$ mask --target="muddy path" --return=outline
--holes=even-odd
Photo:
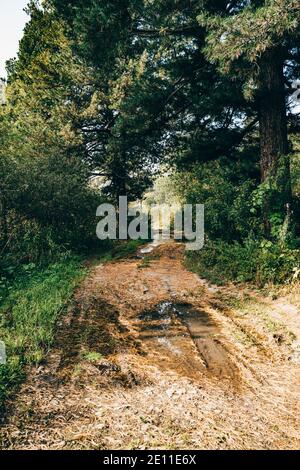
[[[176,303],[174,295],[172,300],[162,302],[150,310],[143,312],[138,318],[139,338],[149,351],[156,355],[154,362],[162,368],[168,365],[171,369],[180,370],[183,375],[201,379],[201,374],[206,373],[224,380],[230,380],[230,385],[238,388],[240,380],[238,370],[220,341],[220,330],[207,312],[187,303]]]
[[[288,360],[288,347],[277,345],[278,353],[273,354],[274,345],[265,331],[258,325],[255,317],[238,317],[221,301],[227,293],[211,286],[183,267],[183,246],[171,242],[143,250],[126,260],[96,265],[76,294],[73,303],[57,328],[56,341],[44,364],[30,371],[28,378],[14,402],[10,404],[8,418],[1,430],[1,446],[6,449],[200,449],[299,448],[299,424],[296,410],[299,405],[299,366]]]

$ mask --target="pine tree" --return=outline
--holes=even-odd
[[[243,81],[246,96],[254,101],[259,116],[261,181],[268,188],[273,183],[277,188],[277,195],[280,199],[280,213],[288,212],[292,199],[289,158],[290,148],[288,141],[287,102],[287,93],[286,88],[291,89],[291,83],[299,70],[300,5],[297,0],[256,0],[245,2],[241,1],[233,2],[234,6],[223,16],[210,16],[205,13],[198,17],[200,24],[205,24],[209,32],[207,39],[206,52],[209,60],[219,64],[221,71],[233,80],[240,76]],[[268,237],[271,231],[271,221],[270,217],[272,212],[271,202],[266,195],[264,206],[264,220],[265,232]]]
[[[288,120],[287,91],[299,70],[299,2],[295,0],[262,0],[202,1],[186,0],[145,2],[141,0],[126,0],[118,2],[51,0],[57,10],[72,26],[72,33],[78,46],[79,53],[97,69],[104,81],[113,82],[125,77],[130,86],[125,86],[114,124],[118,130],[118,148],[123,150],[123,157],[119,152],[114,162],[123,168],[138,155],[157,155],[184,168],[195,163],[225,157],[235,159],[239,154],[238,150],[250,134],[254,143],[256,129],[259,125],[260,143],[260,168],[263,197],[263,216],[266,235],[270,236],[272,211],[283,222],[292,200],[289,170]],[[144,56],[143,72],[137,78],[133,73]],[[146,153],[139,142],[148,147]],[[253,167],[257,160],[253,153]]]

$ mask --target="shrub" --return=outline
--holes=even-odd
[[[243,243],[236,242],[231,244],[221,241],[208,242],[202,251],[191,253],[187,256],[187,266],[201,276],[209,278],[212,282],[221,283],[228,280],[240,282],[254,282],[260,286],[269,283],[280,284],[278,283],[290,282],[300,277],[300,250],[281,246],[266,240],[260,241],[253,240],[250,238]]]

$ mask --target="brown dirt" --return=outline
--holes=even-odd
[[[156,248],[146,261],[135,257],[121,261],[96,266],[76,294],[73,304],[57,329],[56,342],[43,365],[32,369],[16,400],[9,407],[9,418],[2,428],[2,449],[259,449],[300,449],[299,416],[299,378],[300,366],[292,349],[297,343],[298,300],[283,297],[275,301],[263,299],[256,293],[232,286],[221,288],[211,286],[186,270],[182,265],[183,247],[174,243],[167,243]],[[291,330],[295,335],[291,341]]]

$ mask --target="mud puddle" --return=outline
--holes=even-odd
[[[195,309],[192,305],[188,304],[175,303],[170,301],[166,301],[161,303],[152,310],[143,312],[139,317],[139,325],[140,339],[147,344],[148,348],[153,352],[160,366],[178,369],[185,375],[191,376],[195,378],[199,373],[207,372],[223,379],[231,379],[237,376],[236,368],[230,359],[229,355],[220,342],[220,331],[218,327],[212,320],[206,312]]]

